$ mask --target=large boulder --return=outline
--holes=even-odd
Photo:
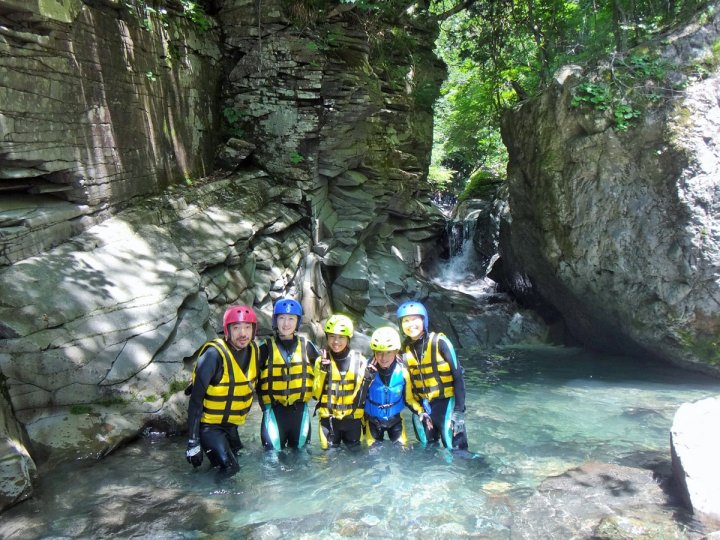
[[[602,85],[612,66],[601,66],[595,71],[584,71],[577,67],[560,71],[548,91],[511,111],[504,119],[503,136],[509,150],[510,235],[501,245],[507,283],[522,296],[528,287],[562,315],[573,336],[589,346],[625,353],[645,354],[697,369],[720,373],[720,273],[720,187],[717,172],[720,168],[720,69],[712,57],[720,32],[720,13],[713,14],[704,25],[694,24],[653,44],[650,52],[643,47],[628,54],[648,58],[665,69],[663,86],[635,71],[623,75],[642,78],[644,95],[631,105],[643,109],[643,116],[635,127],[617,123],[611,112],[574,106],[582,101],[584,84]],[[613,78],[624,76],[616,69]],[[707,72],[695,68],[706,64]]]
[[[699,518],[713,524],[716,528],[720,528],[720,463],[718,459],[720,452],[720,430],[716,429],[720,422],[720,397],[711,397],[691,403],[685,403],[676,411],[671,430],[671,441],[673,476],[685,503]]]

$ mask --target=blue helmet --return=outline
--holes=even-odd
[[[409,301],[400,305],[397,310],[396,315],[399,321],[402,322],[403,317],[411,315],[419,315],[423,317],[424,321],[424,328],[425,332],[429,332],[428,326],[429,324],[429,319],[427,310],[423,304],[417,301]]]
[[[274,306],[272,320],[272,327],[277,329],[277,316],[283,314],[297,315],[298,319],[297,328],[299,328],[302,320],[302,308],[299,302],[292,299],[282,298],[277,300]]]

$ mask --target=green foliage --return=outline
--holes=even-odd
[[[584,107],[600,111],[611,110],[617,131],[625,131],[634,125],[642,115],[642,110],[661,99],[661,93],[666,91],[662,86],[669,67],[665,61],[646,51],[637,51],[625,58],[623,56],[614,59],[606,82],[594,82],[584,81],[575,88],[571,105],[575,107]]]
[[[571,106],[578,107],[586,105],[599,110],[605,110],[610,107],[612,99],[611,93],[609,87],[603,84],[598,84],[587,82],[583,82],[576,87],[574,96],[571,102]]]
[[[633,121],[637,118],[641,116],[641,112],[635,109],[631,105],[623,104],[618,104],[613,108],[613,113],[615,120],[615,126],[617,130],[624,131],[633,125]]]
[[[180,0],[183,9],[183,13],[185,17],[194,23],[201,32],[204,32],[211,28],[213,24],[211,19],[207,15],[202,7],[198,2],[190,0]]]
[[[708,334],[697,335],[693,335],[688,332],[681,334],[681,341],[683,345],[687,347],[700,359],[710,365],[715,366],[720,366],[720,336]]]
[[[626,51],[689,18],[708,2],[704,0],[658,0],[597,2],[592,0],[528,0],[524,2],[471,2],[466,8],[443,22],[436,52],[447,63],[449,75],[435,108],[436,127],[433,162],[454,170],[459,178],[481,167],[500,172],[507,157],[500,136],[500,123],[503,111],[519,101],[531,98],[547,86],[554,71],[569,63],[589,64],[609,56],[622,60],[612,66],[614,71],[606,81],[587,81],[579,88],[574,100],[575,105],[610,111],[618,130],[628,129],[647,106],[658,101],[663,94],[665,84],[660,84],[667,70],[662,61],[645,52],[626,55]],[[459,2],[435,1],[430,9],[438,16]]]
[[[70,414],[75,415],[81,415],[88,414],[92,412],[92,410],[90,406],[86,404],[74,404],[69,407]]]
[[[428,181],[439,189],[443,190],[450,186],[453,179],[454,172],[452,170],[437,164],[431,164],[429,168],[428,177]]]
[[[487,171],[475,171],[470,177],[458,198],[459,201],[476,198],[483,198],[495,190],[497,185],[503,181],[492,173]]]
[[[222,112],[226,125],[226,133],[232,137],[241,138],[244,136],[244,132],[238,124],[243,116],[242,112],[233,107],[227,106],[223,108]]]
[[[293,151],[290,155],[290,161],[295,165],[302,163],[305,159],[299,152],[295,151]]]
[[[164,401],[166,401],[175,394],[179,392],[184,391],[188,384],[187,381],[184,381],[175,379],[171,381],[168,390],[162,393],[161,396]]]

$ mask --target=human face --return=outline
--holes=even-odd
[[[391,351],[374,351],[374,357],[375,361],[381,368],[385,369],[389,367],[392,363],[397,355],[397,350]]]
[[[420,315],[409,315],[402,318],[401,325],[404,334],[414,340],[420,338],[424,333],[424,318]]]
[[[279,336],[284,339],[288,339],[292,338],[296,330],[297,326],[298,318],[296,315],[288,314],[279,314],[276,319],[277,328]]]
[[[337,334],[329,333],[326,334],[329,347],[333,353],[341,353],[348,345],[350,339],[346,336]]]
[[[244,322],[231,324],[229,327],[229,338],[230,344],[237,350],[242,349],[248,345],[252,339],[253,335],[253,324]]]

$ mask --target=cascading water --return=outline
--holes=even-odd
[[[473,245],[472,238],[477,217],[477,212],[472,212],[464,219],[460,221],[448,220],[446,235],[448,239],[448,250],[449,256],[447,260],[439,262],[434,270],[433,282],[446,289],[455,290],[475,297],[480,298],[495,291],[496,283],[484,276],[484,269],[479,266],[478,262],[479,258]]]

